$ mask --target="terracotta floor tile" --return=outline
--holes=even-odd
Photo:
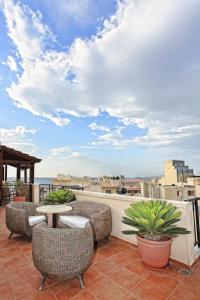
[[[132,258],[130,254],[124,252],[120,252],[112,256],[112,259],[117,263],[122,266],[126,266],[130,264],[131,262],[132,264]]]
[[[199,292],[200,292],[200,278],[199,274],[194,274],[196,273],[192,274],[191,276],[184,276],[182,277],[182,281],[188,285],[194,290],[192,291]]]
[[[22,268],[21,269],[17,268],[16,271],[8,274],[8,280],[10,284],[12,290],[17,299],[25,298],[26,297],[33,293],[38,291],[38,289],[40,282],[41,278],[39,274],[36,270],[32,269]]]
[[[123,300],[137,300],[137,298],[136,298],[132,295],[129,293],[125,295],[122,299]]]
[[[80,287],[78,279],[70,279],[72,280],[60,281],[54,285],[50,286],[50,289],[57,298],[59,300],[68,300],[82,292],[82,290]]]
[[[15,248],[17,246],[14,240],[9,240],[8,237],[6,239],[0,240],[0,251],[6,249],[4,248],[8,249],[11,248]]]
[[[52,278],[54,277],[48,277],[46,281],[46,284],[49,288],[51,285],[55,285],[54,284],[59,282],[59,279],[56,277]]]
[[[32,243],[28,243],[28,244],[19,245],[20,249],[24,252],[30,252],[31,251],[32,253]]]
[[[87,287],[91,287],[89,286],[93,285],[98,282],[104,278],[105,278],[105,275],[93,267],[90,267],[84,274],[83,276],[84,280],[84,286]]]
[[[178,299],[185,300],[199,300],[200,298],[200,289],[198,292],[193,290],[193,288],[185,283],[184,282],[180,282],[176,288],[173,291],[171,295],[177,297]]]
[[[112,259],[108,258],[100,262],[95,265],[95,269],[96,269],[101,272],[105,274],[107,276],[108,276],[116,272],[121,268],[120,265],[115,262]]]
[[[0,266],[0,281],[1,279],[4,280],[6,276],[5,270],[2,264]]]
[[[24,253],[25,257],[30,261],[32,261],[32,252],[33,251],[29,252],[28,251]]]
[[[18,284],[14,283],[10,283],[11,287],[12,290],[17,300],[18,299],[25,299],[37,291],[39,286],[40,280],[39,278],[35,279],[32,279],[30,276],[29,281],[25,281],[20,283],[20,285],[18,281]]]
[[[149,274],[149,275],[146,279],[148,282],[165,290],[170,292],[177,286],[180,281],[175,278],[174,278],[170,276],[165,273],[160,274],[158,270],[157,272],[153,272]]]
[[[145,267],[143,265],[141,261],[136,261],[124,267],[126,268],[130,271],[131,271],[143,278],[147,278],[149,275],[151,271]]]
[[[168,296],[166,300],[179,300],[181,299],[174,296],[170,295],[169,298]]]
[[[123,299],[121,298],[127,294],[127,293],[125,290],[111,280],[107,278],[103,280],[90,288],[89,289],[93,295],[97,297],[97,299],[102,300],[118,300]]]
[[[0,300],[13,300],[15,299],[14,295],[6,278],[2,279],[0,281]]]
[[[13,268],[13,271],[14,272],[16,273],[15,269],[16,271],[17,269],[17,272],[23,273],[24,271],[27,272],[34,270],[36,270],[36,268],[34,266],[33,261],[30,261],[26,259],[24,264],[23,265],[15,266],[15,268]],[[8,274],[11,273],[12,273],[12,270],[6,271]]]
[[[129,248],[128,248],[122,252],[126,254],[131,258],[129,259],[133,259],[133,261],[138,260],[140,260],[140,256],[138,250],[134,247],[130,247],[129,245]],[[131,261],[130,262],[131,264]]]
[[[97,252],[107,257],[111,256],[117,253],[119,251],[115,249],[114,248],[107,245],[107,246],[97,249]]]
[[[116,283],[120,285],[122,287],[128,290],[130,290],[132,288],[142,280],[141,278],[132,272],[131,272],[124,268],[122,268],[117,272],[113,274],[113,275],[109,277],[111,279]]]
[[[193,267],[194,272],[200,272],[200,262],[197,262],[194,267],[194,269]]]
[[[3,262],[3,264],[5,268],[5,270],[11,270],[11,271],[17,267],[23,265],[27,263],[27,257],[24,257],[26,256],[20,253],[19,256],[10,257],[10,259],[5,262]]]
[[[98,252],[95,252],[92,259],[92,264],[95,264],[101,261],[106,258],[106,256]]]
[[[10,265],[9,268],[6,268],[6,273],[8,277],[16,277],[17,280],[19,277],[24,278],[22,277],[30,274],[34,272],[36,272],[36,270],[33,266],[32,262],[27,260],[23,264],[15,265]]]
[[[169,294],[169,293],[159,288],[152,285],[151,284],[144,280],[131,290],[131,292],[137,299],[142,300],[165,300]]]
[[[42,291],[35,292],[30,295],[25,296],[25,298],[21,298],[21,300],[56,300],[56,298],[53,294],[49,289],[46,289]]]
[[[129,248],[129,245],[125,243],[121,242],[117,240],[113,239],[109,244],[109,246],[111,246],[116,250],[121,251],[125,250]]]
[[[179,272],[181,268],[180,267],[180,266],[173,264],[175,263],[170,263],[169,269],[168,267],[166,270],[166,272],[171,276],[174,278],[178,279],[179,280],[184,280],[185,277],[188,277],[186,276],[184,276],[184,275]]]
[[[86,290],[86,291],[81,292],[81,293],[71,299],[75,300],[96,300],[97,298],[93,296],[90,292]]]

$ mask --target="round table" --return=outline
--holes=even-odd
[[[41,213],[48,214],[52,214],[52,218],[53,220],[52,224],[53,226],[51,227],[56,228],[57,226],[57,214],[60,213],[61,213],[72,210],[72,207],[67,205],[43,205],[45,206],[40,206],[36,208],[37,211]]]

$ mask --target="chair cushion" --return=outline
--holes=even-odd
[[[46,217],[43,215],[39,215],[35,216],[29,216],[28,218],[29,222],[29,226],[33,226],[38,224],[46,220]]]
[[[63,216],[59,216],[61,217],[59,218],[62,223],[72,228],[84,228],[85,226],[89,221],[89,219],[85,217],[81,216],[67,215]]]

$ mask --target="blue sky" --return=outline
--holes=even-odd
[[[43,159],[36,169],[36,176],[54,176],[58,173],[62,173],[83,176],[115,175],[122,174],[129,177],[162,175],[163,159],[183,159],[199,174],[200,121],[199,117],[200,105],[200,41],[198,34],[200,23],[200,2],[196,0],[126,0],[122,1],[114,0],[70,0],[66,1],[34,0],[0,0],[0,137],[1,143],[29,153]]]

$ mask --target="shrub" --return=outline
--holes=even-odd
[[[66,190],[60,189],[62,190],[54,191],[50,192],[49,194],[46,198],[43,203],[45,205],[54,205],[63,204],[71,202],[75,200],[75,196],[73,192],[70,190]]]
[[[181,212],[176,210],[178,209],[171,204],[167,203],[166,201],[154,200],[148,201],[141,201],[136,203],[132,203],[130,208],[126,209],[125,212],[126,216],[123,217],[122,222],[133,227],[133,230],[126,230],[121,233],[128,234],[136,234],[146,239],[153,240],[164,240],[170,237],[175,237],[181,234],[186,234],[191,233],[184,228],[180,227],[174,224],[179,221],[181,216]]]

